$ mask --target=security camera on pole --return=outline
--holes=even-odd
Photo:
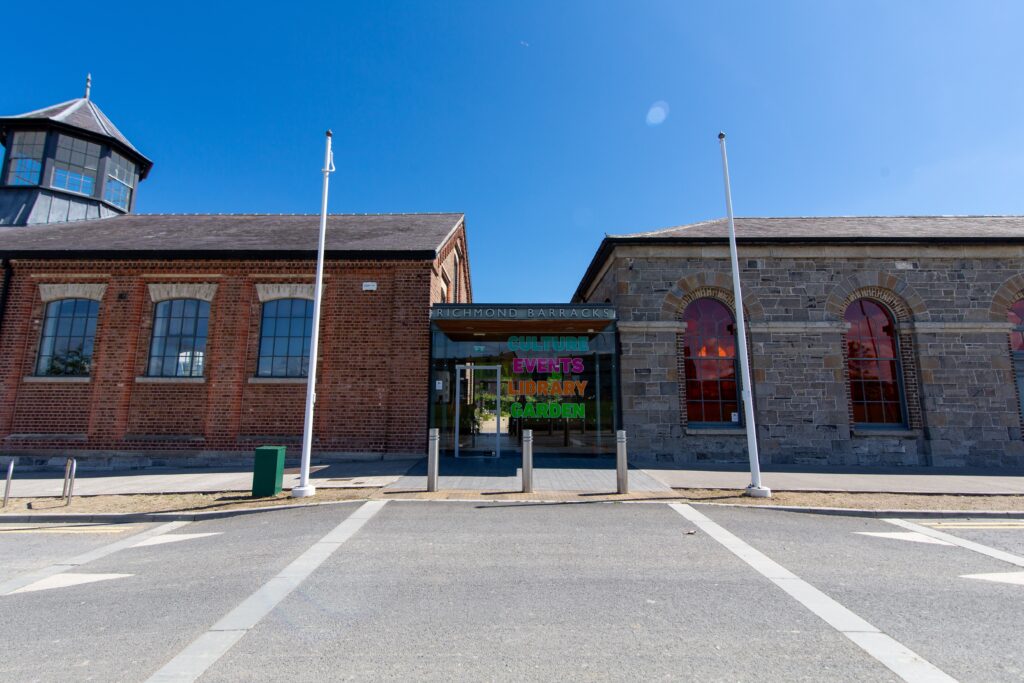
[[[323,176],[322,202],[320,219],[313,315],[307,377],[307,386],[299,485],[292,489],[291,496],[297,498],[313,496],[316,488],[309,483],[309,476],[312,441],[318,347],[319,328],[321,309],[328,195],[329,174],[335,170],[331,146],[332,140],[332,133],[329,129],[326,133],[326,146],[324,166],[322,170]]]
[[[748,353],[738,257],[725,138],[724,132],[720,132],[719,137],[723,167],[729,242],[737,326],[736,333],[739,364],[742,386],[742,396],[751,475],[751,483],[745,490],[745,494],[754,497],[771,497],[771,490],[762,485],[761,481],[751,378]]]

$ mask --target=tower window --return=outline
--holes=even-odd
[[[52,184],[53,187],[87,195],[92,195],[94,191],[101,149],[100,145],[76,138],[61,134],[58,139]]]
[[[148,376],[179,377],[202,377],[208,329],[209,302],[192,299],[175,299],[156,303],[154,324],[149,361]]]
[[[13,133],[11,139],[7,185],[35,185],[39,184],[42,168],[42,161],[44,152],[46,133],[41,131],[19,131]]]
[[[98,311],[98,302],[87,299],[64,299],[51,302],[47,305],[44,326],[39,350],[36,373],[40,375],[61,376],[89,376],[91,366]]]
[[[104,200],[125,210],[129,208],[134,185],[136,181],[136,169],[134,164],[115,152],[111,152],[107,165],[107,177],[104,192]]]
[[[263,303],[263,311],[257,373],[258,377],[306,377],[308,373],[309,358],[312,326],[313,302],[305,299],[280,299]]]

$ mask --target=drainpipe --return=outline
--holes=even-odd
[[[0,285],[0,332],[2,332],[5,312],[9,294],[10,285],[12,277],[12,268],[9,259],[2,259],[3,274],[2,285]]]

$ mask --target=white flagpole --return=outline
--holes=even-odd
[[[751,477],[751,483],[745,490],[746,495],[757,497],[771,497],[770,489],[762,485],[761,480],[751,377],[749,366],[745,319],[743,308],[739,265],[735,231],[725,136],[724,131],[719,136],[723,168],[729,240],[737,326],[736,332],[739,367],[742,384],[742,393]]]
[[[326,133],[326,145],[324,165],[322,170],[323,176],[322,201],[320,218],[313,316],[307,378],[307,386],[299,485],[292,489],[291,496],[298,498],[315,495],[315,487],[309,483],[309,475],[312,443],[317,361],[323,280],[324,259],[328,200],[329,174],[335,170],[331,146],[332,140],[332,133],[329,129]]]

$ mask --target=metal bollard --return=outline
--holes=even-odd
[[[625,494],[629,492],[628,481],[627,442],[625,429],[616,431],[616,455],[617,477],[617,492],[620,494]]]
[[[6,507],[8,503],[13,472],[14,466],[14,460],[12,459],[8,465],[6,478],[6,482],[3,501],[3,507]]]
[[[73,492],[75,480],[77,465],[76,459],[72,458],[70,461],[70,476],[68,485],[67,498],[65,505],[69,505],[73,496]]]
[[[429,429],[428,446],[427,479],[427,492],[434,492],[438,490],[439,454],[439,443],[440,437],[438,428]]]
[[[72,458],[66,458],[65,473],[61,497],[61,499],[65,499],[68,494],[69,483]]]
[[[533,430],[523,430],[522,461],[522,493],[533,493]]]

